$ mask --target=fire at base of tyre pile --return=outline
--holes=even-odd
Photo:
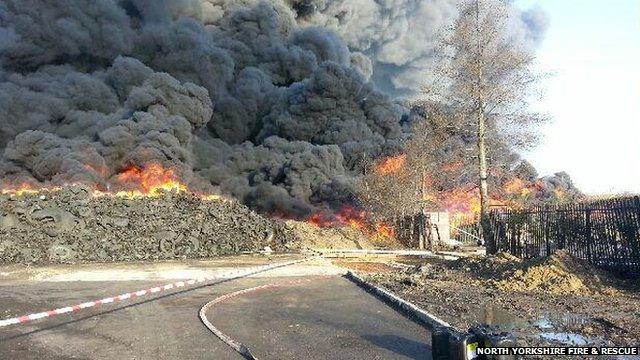
[[[152,194],[130,192],[124,193],[102,193],[83,186],[70,186],[50,189],[5,191],[0,197],[0,263],[67,263],[97,261],[104,262],[196,258],[256,251],[269,247],[275,251],[285,251],[295,244],[295,235],[285,227],[284,222],[265,218],[239,203],[214,196],[202,196],[174,189],[166,191],[156,189]]]

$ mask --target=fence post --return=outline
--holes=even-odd
[[[544,228],[544,233],[546,245],[546,256],[550,256],[551,254],[550,237],[550,219],[551,209],[547,206],[545,206],[544,209],[545,213]]]
[[[635,236],[635,242],[634,244],[632,239],[632,247],[635,251],[636,253],[635,255],[636,259],[638,268],[636,269],[640,270],[640,236]],[[640,196],[636,196],[634,197],[637,215],[638,216],[637,221],[635,225],[640,228]],[[640,229],[637,229],[639,230],[635,232],[636,235],[640,235]]]
[[[587,243],[587,255],[589,262],[593,263],[592,254],[592,250],[591,217],[591,209],[587,208],[585,212],[585,218],[586,216],[585,223],[586,221],[585,228],[585,239]]]
[[[564,223],[564,212],[556,210],[556,234],[557,248],[560,250],[564,249],[563,229],[561,229],[561,224]]]
[[[482,233],[482,237],[485,242],[485,248],[487,252],[493,254],[497,253],[497,243],[494,239],[491,229],[491,213],[493,210],[488,214],[480,216],[480,224]]]
[[[482,237],[484,240],[485,250],[487,254],[493,254],[492,249],[496,249],[498,245],[493,243],[494,239],[492,238],[486,238],[484,232],[481,231],[483,235]],[[489,219],[491,226],[493,226],[495,222],[493,211],[495,210],[491,210],[489,214]]]

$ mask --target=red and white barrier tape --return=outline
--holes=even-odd
[[[122,294],[117,296],[104,298],[99,300],[90,301],[70,306],[58,308],[53,310],[30,314],[12,318],[0,320],[0,328],[12,325],[25,323],[36,320],[79,311],[85,309],[101,305],[120,302],[168,290],[191,286],[216,280],[238,278],[265,271],[295,264],[317,258],[316,257],[292,261],[267,265],[250,267],[242,269],[237,269],[215,276],[206,276],[188,280],[175,282],[164,285]]]

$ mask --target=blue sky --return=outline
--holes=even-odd
[[[545,9],[551,23],[538,53],[540,65],[543,69],[556,73],[547,82],[545,99],[535,105],[551,116],[553,122],[540,128],[545,137],[536,149],[523,155],[534,164],[543,176],[561,170],[567,171],[583,191],[594,194],[626,191],[640,193],[640,0],[612,0],[606,1],[584,0],[521,0],[517,2],[524,7],[535,5]]]

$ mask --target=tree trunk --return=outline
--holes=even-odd
[[[487,173],[486,147],[485,140],[485,120],[484,113],[479,106],[477,117],[478,117],[478,154],[479,176],[480,204],[480,219],[483,238],[487,247],[487,253],[493,253],[492,243],[490,234],[489,211],[490,200],[488,194]],[[483,104],[482,95],[479,98],[479,103]]]
[[[426,178],[426,171],[422,169],[420,177],[420,213],[419,217],[421,226],[421,233],[419,245],[419,249],[423,251],[426,247],[427,237],[428,232],[426,230],[427,227],[425,223],[426,213],[427,213],[425,200],[427,193],[427,185],[425,180]]]
[[[476,94],[477,106],[476,111],[478,134],[478,155],[479,177],[480,203],[481,207],[480,212],[480,221],[484,240],[486,245],[491,247],[490,235],[489,212],[489,200],[487,180],[487,167],[485,133],[486,135],[485,102],[483,88],[484,81],[483,66],[484,68],[480,28],[480,16],[479,1],[476,0],[475,4],[476,16],[476,36],[478,40],[477,45],[477,67],[476,71],[477,75]],[[487,248],[487,253],[492,253],[492,249]]]

